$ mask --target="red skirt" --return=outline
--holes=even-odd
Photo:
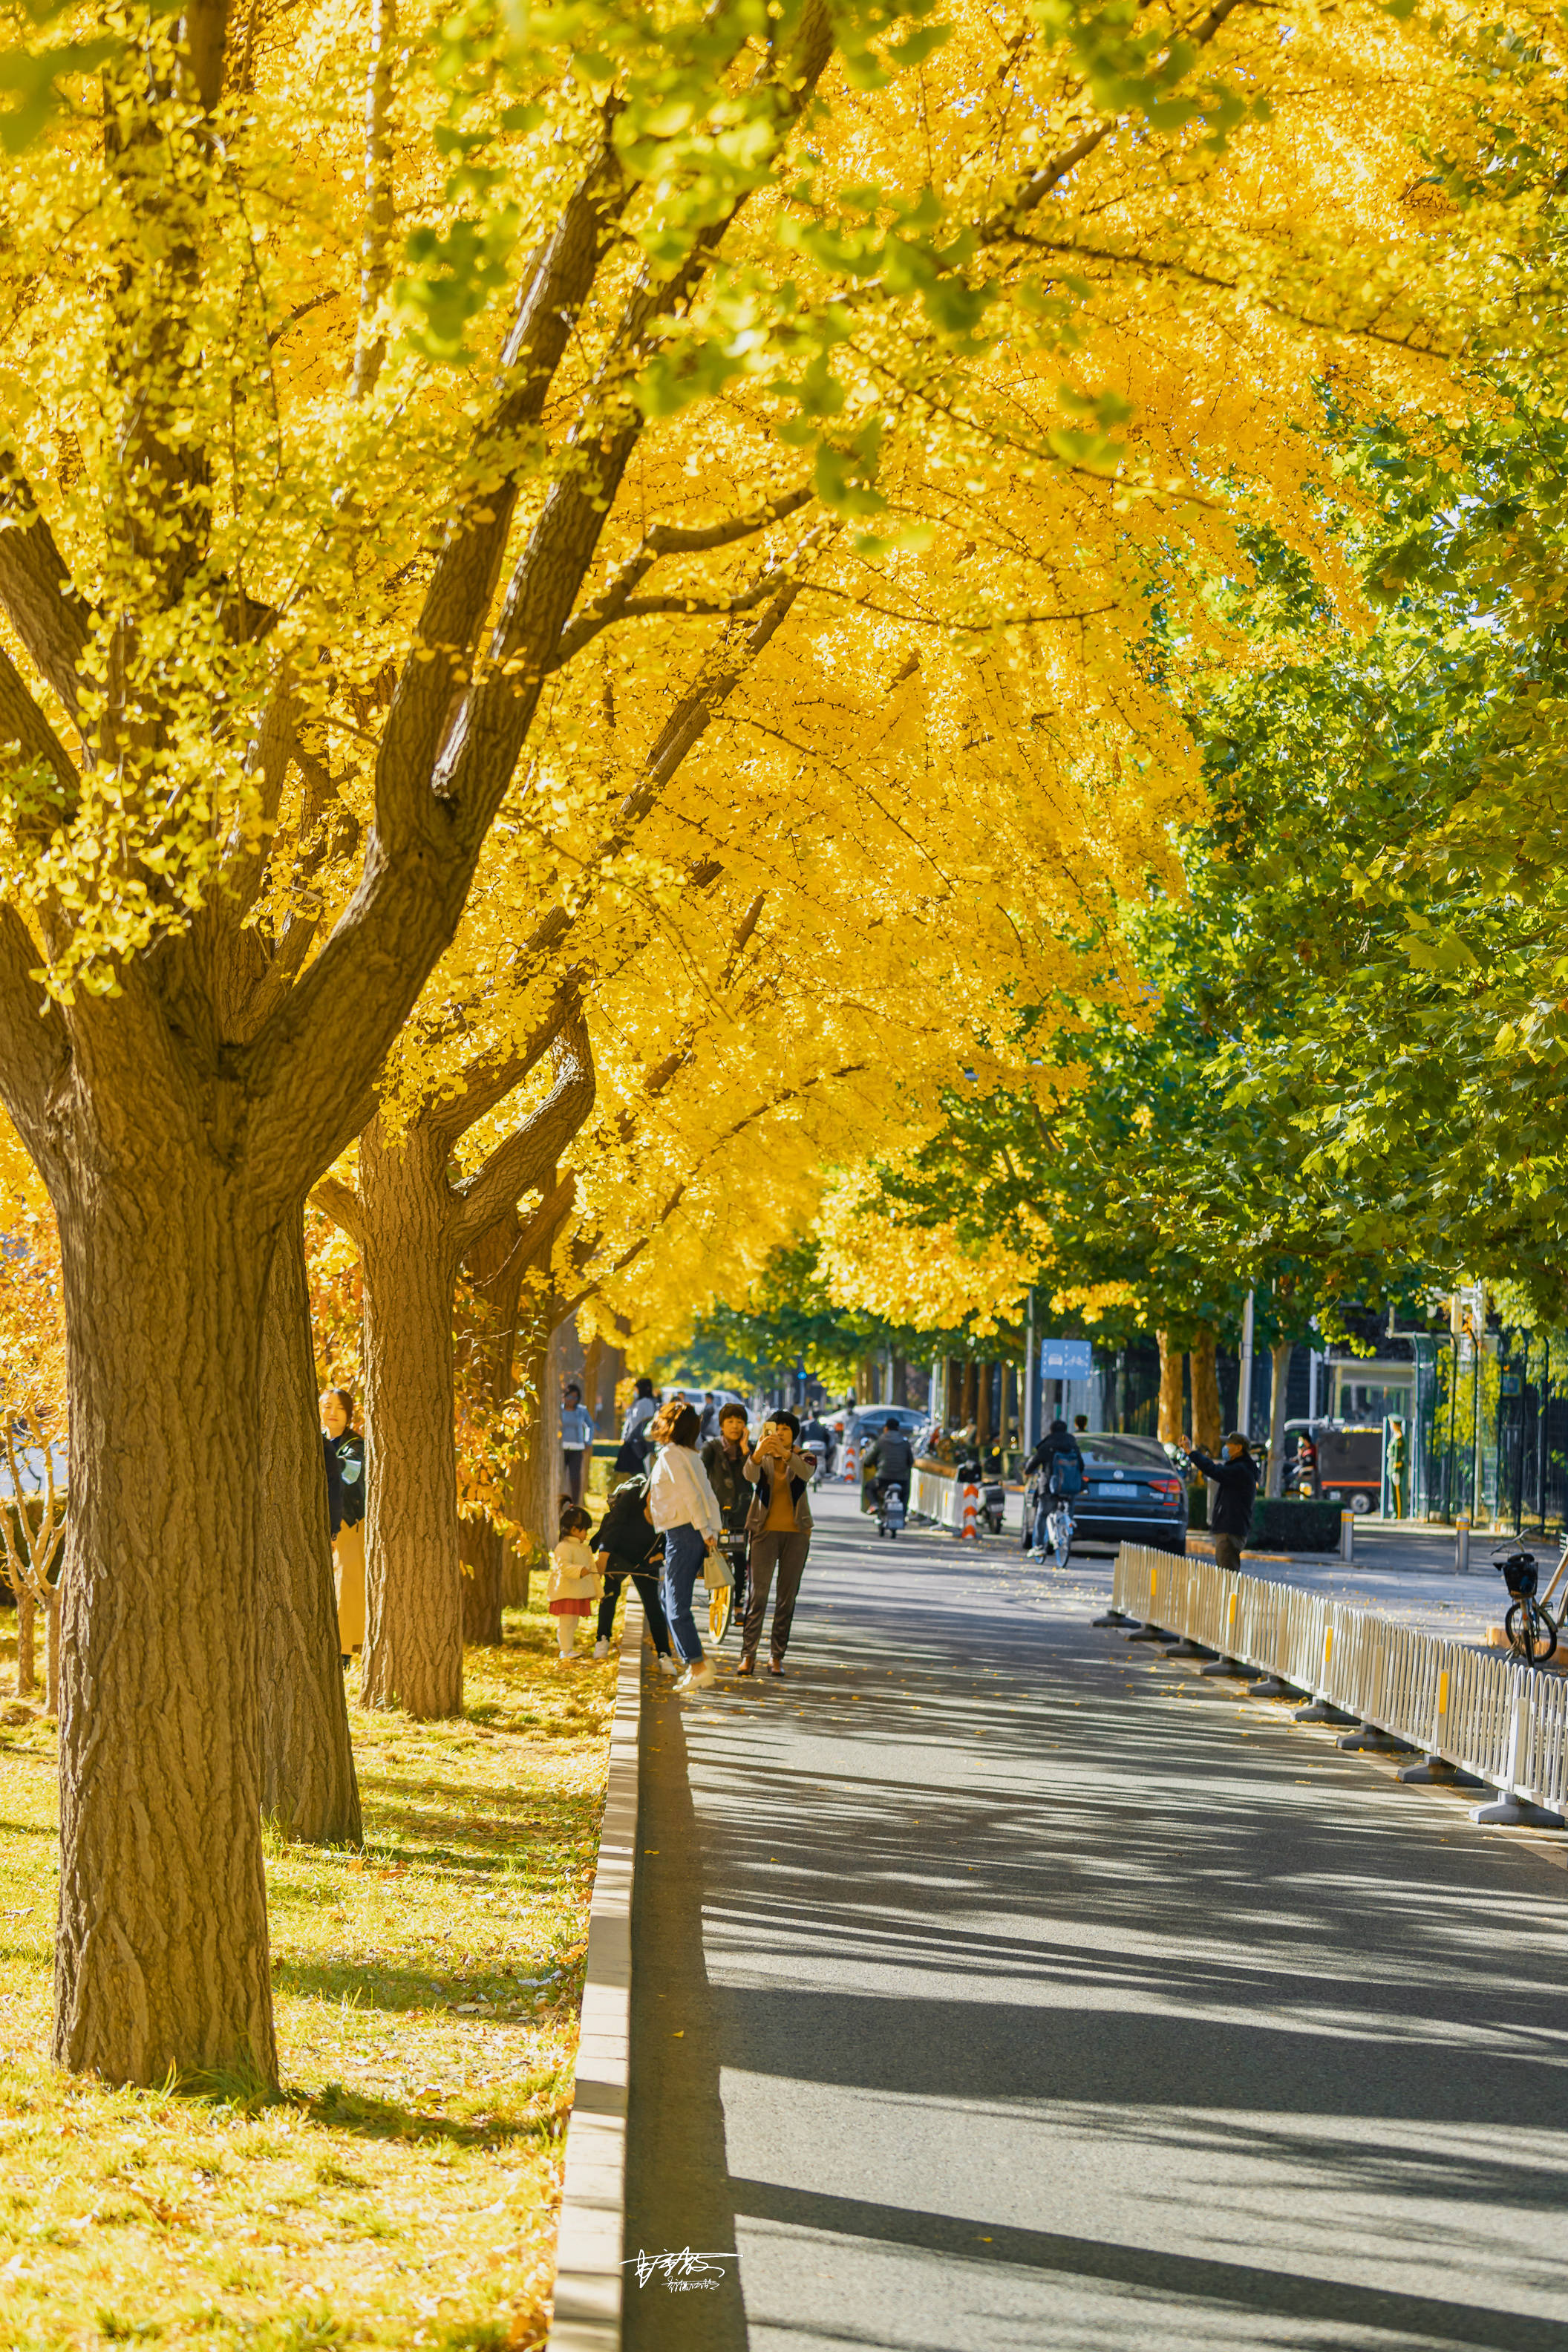
[[[585,1616],[590,1613],[592,1604],[587,1598],[574,1599],[559,1599],[552,1601],[548,1604],[550,1613],[559,1615]]]

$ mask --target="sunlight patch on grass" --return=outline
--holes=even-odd
[[[506,1649],[468,1654],[466,1717],[446,1725],[352,1710],[367,1836],[363,1853],[267,1843],[273,1973],[284,2096],[269,2102],[243,2082],[212,2081],[162,2094],[117,2090],[57,2074],[47,2061],[57,1870],[54,1727],[14,1706],[0,1711],[0,2345],[27,2352],[136,2343],[262,2352],[428,2345],[439,2352],[529,2352],[546,2334],[563,2121],[570,2084],[614,1692],[614,1665],[561,1673],[547,1614],[509,1612]],[[14,1620],[0,1641],[0,1688],[14,1688]]]

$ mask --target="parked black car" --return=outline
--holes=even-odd
[[[1162,1444],[1155,1439],[1112,1433],[1087,1433],[1079,1437],[1085,1470],[1085,1488],[1071,1503],[1077,1540],[1111,1544],[1126,1540],[1184,1555],[1187,1533],[1187,1499],[1184,1480]]]

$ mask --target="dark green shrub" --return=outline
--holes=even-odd
[[[1255,1504],[1251,1528],[1247,1540],[1251,1549],[1302,1551],[1330,1551],[1339,1549],[1341,1510],[1339,1504],[1310,1499],[1259,1497]]]

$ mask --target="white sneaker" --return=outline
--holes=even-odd
[[[595,1662],[601,1662],[609,1656],[610,1645],[608,1639],[600,1639],[595,1642],[593,1654]]]
[[[677,1694],[703,1689],[712,1685],[717,1677],[710,1663],[704,1659],[694,1663],[676,1683]]]
[[[658,1664],[659,1672],[668,1676],[674,1676],[677,1671],[675,1661],[669,1653],[658,1654]]]

